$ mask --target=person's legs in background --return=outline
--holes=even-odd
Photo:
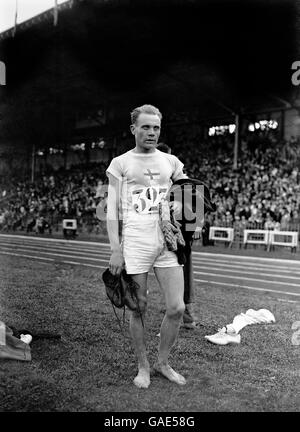
[[[183,269],[184,271],[184,297],[185,309],[183,317],[183,324],[185,328],[194,328],[199,318],[195,315],[193,306],[194,300],[194,278],[193,274],[192,251],[192,245],[193,241],[192,237],[189,232],[185,234],[184,239],[186,243],[184,250],[185,257],[186,261]]]

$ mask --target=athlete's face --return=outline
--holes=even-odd
[[[136,145],[139,151],[146,152],[151,152],[155,151],[158,141],[160,135],[161,121],[158,115],[151,114],[141,113],[137,119],[135,124],[131,126],[131,131],[135,137]]]

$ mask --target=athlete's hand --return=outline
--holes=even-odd
[[[123,268],[124,264],[124,259],[123,255],[121,251],[114,251],[116,252],[112,252],[112,254],[110,258],[109,266],[110,272],[114,275],[119,275],[121,272]]]
[[[199,227],[197,227],[194,233],[192,238],[196,241],[201,239],[201,235],[202,229]]]
[[[182,203],[179,201],[173,201],[168,205],[170,205],[170,209],[172,209],[175,217],[177,217],[181,215],[182,211]]]

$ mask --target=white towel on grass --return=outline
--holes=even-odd
[[[232,323],[226,326],[234,329],[236,333],[239,333],[241,329],[248,325],[257,324],[275,323],[275,318],[273,314],[269,310],[265,309],[253,310],[255,309],[248,309],[245,313],[241,313],[235,316]]]

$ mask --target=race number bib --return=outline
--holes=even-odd
[[[158,205],[161,200],[166,196],[167,188],[163,188],[158,186],[150,186],[148,187],[142,187],[135,190],[131,192],[132,198],[132,204],[137,213],[144,214],[158,213]]]

